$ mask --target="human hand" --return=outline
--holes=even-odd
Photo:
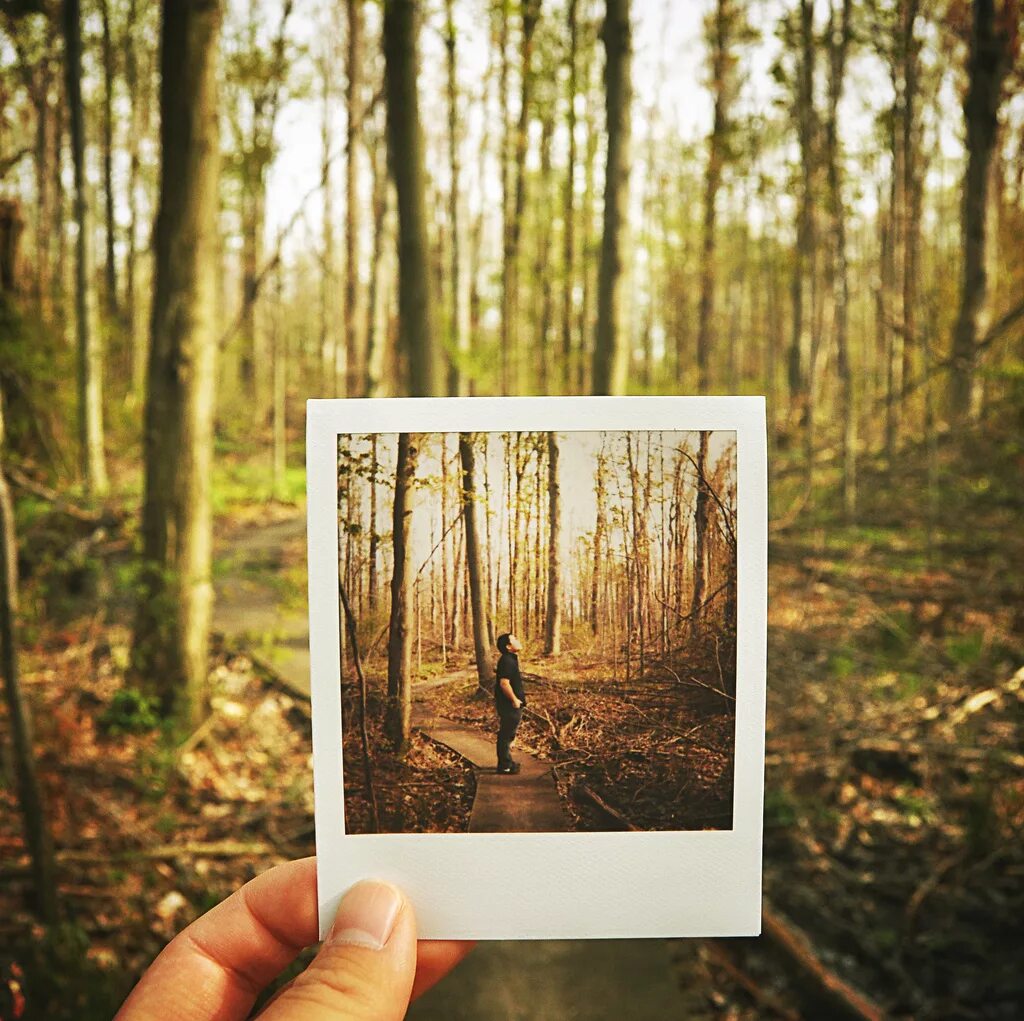
[[[254,879],[183,930],[156,958],[118,1013],[114,1021],[153,1021],[173,1016],[178,1021],[244,1021],[261,991],[306,947],[318,939],[315,857],[279,865]],[[367,880],[357,884],[343,897],[332,930],[308,968],[283,988],[258,1017],[263,1021],[395,1021],[404,1018],[409,1002],[450,971],[472,947],[472,942],[416,941],[414,911],[399,891],[387,884]]]

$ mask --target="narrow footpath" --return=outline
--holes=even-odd
[[[565,832],[569,830],[569,823],[558,795],[550,765],[526,753],[513,751],[514,758],[521,764],[521,772],[513,776],[496,774],[496,753],[494,735],[443,718],[428,716],[419,704],[414,707],[413,724],[428,737],[456,752],[473,765],[476,771],[476,793],[469,824],[469,833],[516,832]]]
[[[285,598],[285,571],[305,562],[306,520],[303,514],[267,524],[245,526],[218,537],[215,546],[213,630],[221,635],[234,647],[244,649],[257,664],[268,670],[284,685],[303,698],[310,697],[310,667],[308,617],[304,597],[298,606]]]

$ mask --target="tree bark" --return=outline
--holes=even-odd
[[[109,0],[100,0],[102,36],[103,96],[102,105],[102,159],[105,214],[105,294],[108,316],[114,323],[120,319],[120,312],[116,257],[116,231],[115,198],[113,184],[113,155],[114,143],[113,96],[115,81],[114,50],[112,38]]]
[[[694,508],[694,570],[693,593],[690,612],[692,629],[695,634],[701,633],[702,629],[707,578],[707,564],[709,489],[706,477],[707,470],[708,431],[701,431],[696,469],[697,473],[697,493]]]
[[[103,436],[103,356],[102,339],[96,323],[90,247],[92,229],[87,195],[88,185],[85,168],[85,133],[82,91],[82,53],[80,0],[63,0],[62,14],[65,49],[65,72],[74,180],[74,216],[76,223],[75,287],[76,333],[78,356],[78,427],[80,447],[80,470],[90,496],[104,497],[108,488]]]
[[[46,810],[38,777],[32,743],[29,713],[21,693],[16,635],[17,583],[17,550],[13,506],[5,475],[3,397],[0,391],[0,671],[4,684],[4,697],[10,729],[19,805],[23,821],[25,844],[28,850],[38,915],[43,922],[51,924],[58,920],[57,890],[53,846],[46,819]]]
[[[593,545],[593,556],[589,614],[592,633],[596,636],[599,630],[599,602],[603,544],[605,537],[605,514],[604,495],[607,475],[606,470],[606,459],[603,443],[602,448],[598,454],[594,484],[596,511]]]
[[[332,119],[332,98],[334,90],[333,65],[330,43],[324,42],[327,51],[320,57],[321,97],[321,145],[322,239],[319,297],[320,390],[323,396],[334,396],[337,391],[337,343],[335,301],[336,277],[336,259],[334,229],[334,189],[332,159],[333,140]]]
[[[402,376],[406,391],[412,396],[436,396],[441,394],[435,307],[431,293],[430,256],[426,220],[424,147],[420,120],[417,81],[417,4],[412,0],[385,0],[383,34],[390,169],[395,185],[398,209],[399,311],[399,349],[404,363]]]
[[[842,494],[844,511],[848,519],[852,519],[856,506],[856,425],[853,376],[850,363],[849,340],[849,291],[846,230],[846,214],[843,190],[842,156],[838,130],[838,110],[843,94],[847,51],[851,36],[850,15],[852,0],[837,0],[830,0],[828,28],[829,76],[828,83],[828,112],[825,135],[828,176],[829,204],[832,216],[832,248],[831,277],[835,342],[840,390],[840,406],[842,462]]]
[[[384,248],[384,224],[388,202],[387,174],[384,157],[378,150],[384,149],[383,145],[376,145],[372,153],[373,175],[372,210],[373,214],[373,238],[367,306],[365,377],[363,391],[367,397],[378,396],[381,380],[387,329],[381,330],[380,325],[381,314],[379,309]]]
[[[562,588],[561,583],[561,525],[560,521],[561,507],[558,469],[559,453],[557,435],[550,431],[547,436],[548,472],[548,564],[545,654],[550,656],[560,654],[561,638]]]
[[[593,363],[592,391],[596,394],[621,394],[625,391],[629,349],[629,319],[625,265],[627,242],[629,183],[629,155],[631,128],[631,55],[632,45],[629,0],[606,0],[606,15],[601,35],[606,51],[605,81],[607,142],[604,218],[598,293],[598,312]]]
[[[526,157],[529,138],[529,123],[532,110],[534,36],[541,10],[541,0],[522,0],[521,8],[520,69],[520,103],[518,120],[515,129],[512,169],[514,176],[514,197],[504,238],[504,253],[502,275],[502,346],[504,363],[507,367],[504,393],[520,393],[519,309],[519,264],[527,182]]]
[[[708,20],[707,31],[710,47],[711,87],[714,95],[712,128],[708,140],[708,160],[705,176],[703,207],[701,275],[697,341],[698,392],[706,393],[710,386],[710,356],[715,343],[716,229],[716,205],[724,167],[731,95],[732,59],[729,51],[731,31],[737,13],[732,8],[732,0],[717,0],[715,10]]]
[[[815,226],[814,222],[813,185],[816,162],[814,98],[814,77],[815,57],[813,27],[814,17],[814,0],[800,0],[799,9],[797,85],[794,108],[800,152],[801,177],[798,203],[796,248],[791,281],[792,321],[788,368],[789,394],[799,418],[806,419],[810,366],[811,303],[809,296],[814,269]]]
[[[1002,16],[995,0],[974,0],[968,66],[969,83],[963,106],[966,132],[967,163],[962,188],[962,238],[963,260],[960,306],[953,336],[949,399],[951,418],[957,423],[974,416],[979,408],[975,376],[978,337],[985,331],[987,316],[986,304],[988,284],[985,263],[986,247],[988,243],[986,216],[990,183],[990,169],[998,131],[998,114],[1004,95],[1004,82],[1012,64],[1011,37],[1014,21],[1009,2]]]
[[[375,612],[377,605],[377,579],[378,557],[377,504],[378,441],[378,435],[374,432],[371,439],[371,472],[369,480],[370,494],[368,572],[368,582],[367,591],[368,607],[371,615]]]
[[[451,348],[448,364],[447,394],[459,397],[464,392],[462,363],[469,351],[469,339],[464,328],[464,309],[461,264],[460,211],[460,191],[461,169],[459,154],[459,126],[456,30],[454,16],[454,0],[445,0],[445,43],[447,59],[448,154],[450,179],[448,196],[450,299],[448,312],[450,323],[448,341]]]
[[[391,584],[391,605],[388,648],[388,682],[387,733],[397,754],[404,755],[408,749],[411,732],[411,690],[412,684],[411,661],[412,639],[409,618],[409,588],[414,581],[411,577],[411,531],[413,520],[413,487],[416,469],[417,448],[410,434],[400,433],[398,439],[393,516],[393,570]]]
[[[346,179],[345,292],[345,342],[348,377],[345,393],[349,396],[366,396],[363,387],[366,377],[364,352],[361,348],[358,327],[358,295],[360,262],[358,241],[360,228],[357,151],[363,108],[361,93],[362,88],[363,42],[363,0],[346,0],[348,40],[346,68],[347,72],[346,101],[347,113],[346,136]]]
[[[568,113],[567,120],[568,148],[563,207],[563,283],[561,332],[562,368],[561,381],[563,393],[570,394],[572,385],[572,364],[576,251],[575,179],[577,160],[576,128],[577,124],[576,103],[578,88],[578,10],[579,0],[568,0],[567,16],[568,20],[569,46],[567,55],[568,73]]]
[[[207,646],[212,601],[210,488],[217,342],[216,273],[220,154],[217,83],[217,53],[222,14],[221,4],[207,0],[164,0],[161,45],[161,171],[159,208],[155,229],[155,281],[144,432],[145,475],[142,520],[143,561],[142,594],[137,613],[132,659],[142,684],[158,695],[165,715],[174,712],[197,721],[201,712],[207,672]]]
[[[477,520],[477,498],[476,494],[474,438],[472,434],[460,433],[459,438],[459,447],[462,470],[462,508],[464,521],[466,560],[470,592],[470,602],[475,658],[479,685],[485,688],[493,675],[488,657],[487,628],[482,577],[479,526]]]
[[[124,42],[125,85],[131,104],[129,149],[128,212],[128,247],[125,266],[125,313],[128,328],[132,373],[131,390],[133,401],[141,405],[145,399],[146,369],[148,342],[143,289],[140,285],[139,200],[142,173],[141,142],[148,134],[150,123],[151,95],[151,63],[146,59],[140,75],[138,52],[140,42],[138,1],[129,0]]]

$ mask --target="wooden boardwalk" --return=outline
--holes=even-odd
[[[413,720],[415,726],[432,739],[455,751],[475,766],[477,787],[469,825],[469,832],[567,832],[569,824],[556,788],[550,765],[524,752],[513,753],[522,768],[518,775],[498,775],[495,770],[496,754],[494,735],[449,720],[429,716],[417,705]]]

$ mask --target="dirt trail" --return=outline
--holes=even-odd
[[[306,518],[304,514],[259,526],[247,525],[218,538],[215,551],[213,629],[233,645],[243,648],[260,664],[271,671],[298,695],[308,698],[310,692],[308,630],[308,618],[304,599],[301,606],[292,606],[286,597],[287,584],[284,572],[305,560]]]

